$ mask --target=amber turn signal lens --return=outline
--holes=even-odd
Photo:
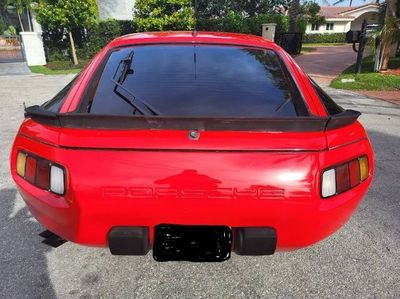
[[[360,180],[363,181],[367,179],[369,174],[369,171],[368,158],[365,156],[359,158],[360,170]]]
[[[17,157],[17,161],[16,166],[17,174],[22,177],[25,177],[25,173],[26,157],[27,157],[25,153],[21,152],[18,152]]]

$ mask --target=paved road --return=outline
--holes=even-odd
[[[316,51],[306,53],[295,58],[296,62],[300,65],[300,67],[320,84],[328,84],[344,70],[356,62],[356,53],[352,49],[352,45],[345,45],[343,46],[319,47],[318,46]]]
[[[157,298],[161,297],[178,298],[269,298],[273,297],[316,298],[359,298],[363,297],[390,298],[400,298],[400,143],[400,110],[398,106],[339,91],[326,89],[339,103],[346,107],[359,110],[364,113],[361,120],[368,130],[376,153],[376,177],[368,194],[351,220],[337,234],[314,246],[300,251],[280,253],[267,257],[241,257],[234,255],[228,262],[212,264],[200,264],[185,262],[155,263],[149,255],[145,257],[112,257],[106,249],[88,248],[68,243],[57,249],[51,249],[42,244],[37,236],[43,229],[30,215],[9,176],[8,157],[14,136],[23,117],[23,101],[29,105],[43,102],[64,85],[71,77],[67,76],[26,76],[22,77],[4,77],[0,79],[1,122],[0,131],[0,229],[0,298],[101,298],[118,297]]]

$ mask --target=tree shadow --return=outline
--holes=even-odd
[[[46,254],[51,248],[41,243],[41,238],[36,235],[44,228],[30,215],[25,203],[19,211],[14,211],[14,205],[18,202],[16,188],[5,188],[0,190],[1,207],[0,214],[0,221],[1,225],[0,238],[0,296],[2,298],[29,297],[30,298],[55,298],[56,296],[49,277]]]

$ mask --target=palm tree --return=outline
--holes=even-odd
[[[32,4],[31,0],[21,0],[24,2],[26,9],[27,18],[29,29],[29,31],[32,31],[32,26],[31,15],[30,11],[31,5]]]
[[[380,68],[380,70],[386,70],[388,67],[389,60],[392,49],[396,43],[400,38],[400,19],[396,12],[400,10],[400,8],[396,8],[396,0],[386,0],[385,19],[385,23],[382,32],[382,40],[381,44],[382,58]]]
[[[300,0],[293,0],[290,5],[288,13],[289,21],[289,32],[296,32],[297,30],[297,21],[299,17],[301,10],[300,4]]]
[[[11,6],[15,7],[19,22],[20,26],[22,31],[25,31],[24,28],[21,17],[21,15],[23,12],[24,4],[24,0],[7,0],[6,4],[10,6]]]
[[[25,31],[21,16],[24,10],[25,9],[26,9],[27,21],[28,21],[29,31],[32,31],[32,24],[30,14],[30,9],[32,1],[30,0],[6,0],[6,4],[15,8],[18,18],[20,26],[22,31]]]

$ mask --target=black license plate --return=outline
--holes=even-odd
[[[176,261],[211,262],[219,262],[227,260],[230,258],[232,243],[232,229],[226,226],[196,226],[174,225],[162,224],[155,227],[155,235],[153,249],[153,256],[156,261]]]

